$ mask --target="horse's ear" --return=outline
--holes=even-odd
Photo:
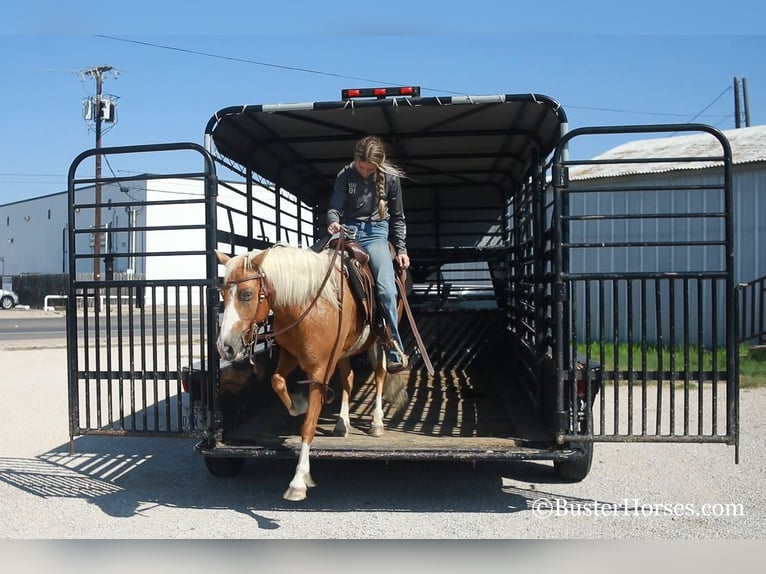
[[[230,259],[230,257],[224,253],[217,250],[215,250],[216,255],[219,262],[221,264],[225,265]]]

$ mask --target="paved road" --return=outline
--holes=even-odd
[[[597,444],[592,473],[579,485],[556,482],[549,463],[520,462],[488,464],[416,462],[313,461],[312,472],[318,483],[304,503],[289,503],[280,498],[295,468],[292,461],[248,462],[237,478],[217,479],[208,473],[201,458],[192,452],[193,440],[78,437],[69,453],[66,377],[66,349],[61,348],[0,344],[0,395],[0,431],[4,439],[0,465],[0,538],[70,539],[85,538],[407,539],[692,538],[763,538],[766,533],[766,440],[766,390],[743,390],[741,463],[734,464],[734,447],[715,445]]]
[[[64,312],[58,311],[45,311],[37,309],[28,309],[16,308],[9,310],[0,310],[0,345],[24,346],[32,343],[40,345],[47,341],[47,346],[56,346],[65,345],[66,337],[66,316]],[[121,326],[123,334],[127,334],[130,326],[127,317],[123,316],[121,325],[114,317],[109,323],[102,315],[99,319],[99,336],[103,337],[107,328],[115,335]],[[133,320],[133,334],[138,337],[142,331],[140,315],[140,311],[136,311]],[[96,336],[96,321],[92,315],[88,321],[88,330],[91,336]],[[175,332],[176,324],[176,318],[171,314],[167,320],[167,326],[171,334]],[[179,323],[181,331],[186,331],[187,327],[186,317],[181,315]],[[78,331],[83,332],[83,317],[78,317]],[[196,323],[192,325],[193,333],[198,333],[200,327]],[[144,317],[144,321],[150,322],[151,318]]]

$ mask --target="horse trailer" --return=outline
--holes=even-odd
[[[737,314],[733,268],[732,159],[728,141],[717,129],[699,123],[569,129],[564,109],[556,100],[541,94],[423,97],[417,87],[344,90],[338,100],[290,104],[238,105],[216,111],[205,127],[203,145],[188,142],[90,149],[73,159],[68,182],[70,287],[67,310],[70,449],[79,435],[184,437],[198,439],[194,448],[214,476],[235,475],[249,458],[297,458],[301,417],[290,417],[271,389],[269,379],[279,347],[261,342],[249,362],[222,362],[215,345],[219,327],[221,274],[215,251],[236,254],[284,243],[309,247],[325,233],[325,213],[335,175],[351,158],[354,141],[367,133],[380,136],[406,174],[403,185],[412,281],[408,302],[434,370],[429,375],[407,318],[401,325],[411,364],[406,374],[408,400],[396,410],[389,404],[383,437],[368,436],[372,396],[369,363],[355,359],[356,389],[351,402],[351,431],[346,438],[331,435],[338,401],[325,403],[311,452],[314,458],[495,461],[524,459],[549,462],[560,480],[582,481],[590,471],[595,442],[725,443],[739,459]],[[703,133],[718,142],[715,155],[621,159],[622,164],[684,162],[690,170],[701,164],[716,166],[717,180],[701,186],[594,184],[570,176],[581,166],[599,165],[599,158],[577,157],[578,142],[603,135]],[[99,155],[115,163],[125,156],[174,157],[190,169],[153,175],[94,177],[84,170]],[[124,201],[101,201],[100,186],[114,184],[127,189],[139,179],[152,187],[169,178],[192,181],[197,191],[151,198],[126,192]],[[107,229],[100,224],[107,209],[143,214]],[[155,275],[138,272],[136,261],[159,261]],[[114,262],[121,259],[130,272],[114,273]],[[299,371],[288,383],[300,393]]]

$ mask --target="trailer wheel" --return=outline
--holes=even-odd
[[[592,465],[594,444],[591,441],[586,443],[579,443],[579,445],[584,451],[582,456],[571,460],[566,460],[554,461],[554,469],[557,476],[561,479],[566,481],[577,482],[582,481],[588,475]]]
[[[205,456],[204,459],[208,470],[213,476],[220,477],[232,477],[237,475],[241,470],[246,459],[238,457],[221,457]]]

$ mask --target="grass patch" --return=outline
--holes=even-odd
[[[687,349],[680,347],[672,348],[662,347],[659,351],[656,346],[622,345],[606,344],[602,346],[592,342],[588,353],[585,345],[578,345],[578,352],[584,355],[588,354],[590,359],[601,363],[605,370],[626,370],[631,364],[634,371],[641,371],[645,367],[647,371],[670,370],[683,371],[687,366],[690,372],[718,370],[723,372],[726,368],[726,350],[720,348],[714,351],[710,349],[691,347]],[[766,358],[755,358],[750,355],[748,345],[740,345],[738,351],[741,388],[750,388],[766,386]]]

